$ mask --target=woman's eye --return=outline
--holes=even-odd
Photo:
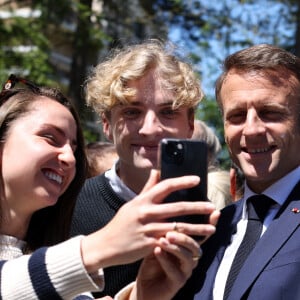
[[[43,137],[52,143],[58,144],[56,143],[58,143],[56,137],[54,135],[50,134],[44,134]]]

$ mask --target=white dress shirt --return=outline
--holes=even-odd
[[[127,201],[131,200],[137,196],[137,194],[128,187],[125,184],[117,174],[118,160],[112,167],[111,169],[105,172],[105,176],[109,181],[109,183],[115,193],[126,201]]]
[[[232,237],[231,244],[227,247],[219,267],[214,284],[213,295],[213,300],[222,300],[227,279],[233,260],[245,234],[247,225],[247,218],[246,199],[256,194],[249,189],[246,183],[243,200],[243,209],[242,216],[240,220],[237,224],[237,229],[236,233]],[[276,203],[270,208],[264,221],[263,226],[262,234],[264,233],[280,208],[283,204],[292,190],[299,180],[300,176],[300,167],[298,167],[276,182],[264,191],[261,193],[273,199]]]

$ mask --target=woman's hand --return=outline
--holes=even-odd
[[[168,232],[166,238],[160,238],[160,246],[156,247],[153,254],[145,258],[140,268],[137,278],[135,290],[133,290],[131,299],[139,299],[144,300],[149,299],[158,299],[162,300],[167,299],[171,299],[191,275],[192,271],[196,266],[199,260],[192,257],[198,257],[200,252],[200,247],[192,238],[181,233],[175,232]]]
[[[165,221],[168,218],[181,215],[196,214],[211,214],[215,209],[214,205],[208,202],[189,202],[161,203],[168,194],[176,190],[192,187],[199,183],[199,177],[195,176],[187,176],[165,180],[158,183],[158,171],[152,171],[149,179],[141,194],[121,207],[113,219],[102,229],[82,239],[82,255],[84,264],[89,273],[94,272],[98,269],[110,266],[130,263],[142,258],[151,254],[156,247],[162,247],[160,238],[166,236],[167,232],[174,230],[174,223]],[[215,231],[215,227],[211,224],[199,224],[177,223],[177,229],[180,233],[188,235],[194,235],[209,236]]]
[[[130,300],[151,300],[153,299],[168,300],[172,299],[177,292],[185,283],[191,275],[193,270],[197,265],[202,253],[200,246],[193,238],[181,233],[172,231],[167,233],[166,237],[159,240],[160,246],[158,246],[154,249],[154,253],[146,257],[143,261],[138,274],[136,284],[130,294]]]

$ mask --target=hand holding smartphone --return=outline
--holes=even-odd
[[[200,177],[200,183],[196,186],[192,188],[175,191],[165,198],[164,202],[185,201],[207,201],[207,146],[205,142],[188,139],[168,139],[166,138],[161,140],[159,147],[159,154],[160,174],[161,180],[169,178],[187,175],[196,175]],[[175,217],[169,220],[172,221],[199,224],[208,222],[207,215],[188,215],[186,216]]]

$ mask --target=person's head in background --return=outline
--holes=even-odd
[[[102,173],[111,168],[118,158],[116,151],[115,145],[112,143],[103,141],[100,141],[96,142],[91,142],[86,145],[86,152],[88,163],[88,172],[87,176],[88,178],[96,176]]]
[[[232,202],[232,198],[230,192],[230,176],[228,171],[221,169],[218,162],[217,157],[221,150],[221,144],[218,138],[213,129],[204,122],[200,120],[194,120],[194,131],[192,137],[192,139],[206,142],[207,146],[208,161],[207,188],[207,195],[209,200],[215,204],[217,209],[221,209]]]
[[[244,183],[245,179],[243,174],[241,170],[237,165],[232,162],[231,164],[230,171],[230,186],[231,194],[233,201],[234,201],[238,200],[242,198],[244,193]]]
[[[218,166],[218,162],[217,157],[220,152],[222,148],[219,139],[212,128],[208,126],[204,121],[198,120],[195,119],[194,124],[194,131],[192,137],[192,139],[206,142],[207,146],[208,158],[208,167],[210,168]]]
[[[216,208],[216,209],[220,210],[230,203],[232,203],[233,199],[231,194],[230,177],[229,171],[220,169],[221,168],[215,168],[210,170],[209,169],[207,176],[207,196],[210,201],[215,204]]]
[[[300,91],[300,60],[295,55],[275,46],[265,44],[261,44],[240,51],[226,58],[224,65],[224,71],[218,80],[216,86],[216,97],[224,118],[225,139],[233,161],[242,171],[245,176],[248,186],[255,192],[259,193],[300,165],[299,151],[300,139],[300,103],[299,99]]]
[[[0,118],[1,188],[0,229],[1,233],[14,236],[27,241],[29,250],[35,249],[41,246],[54,244],[64,240],[68,237],[71,218],[77,195],[85,179],[86,163],[84,148],[84,142],[79,119],[75,110],[67,98],[55,89],[43,87],[38,88],[28,81],[11,75],[0,95]],[[24,83],[20,89],[12,88],[18,82]]]
[[[150,174],[150,170],[157,167],[157,153],[159,141],[163,138],[191,138],[193,131],[195,110],[203,95],[198,78],[191,66],[177,57],[169,46],[157,40],[150,40],[140,44],[129,46],[124,49],[117,49],[104,61],[97,66],[87,80],[85,87],[87,104],[92,106],[102,119],[104,133],[109,140],[115,144],[119,158],[117,172],[122,181],[136,193],[140,192]]]

